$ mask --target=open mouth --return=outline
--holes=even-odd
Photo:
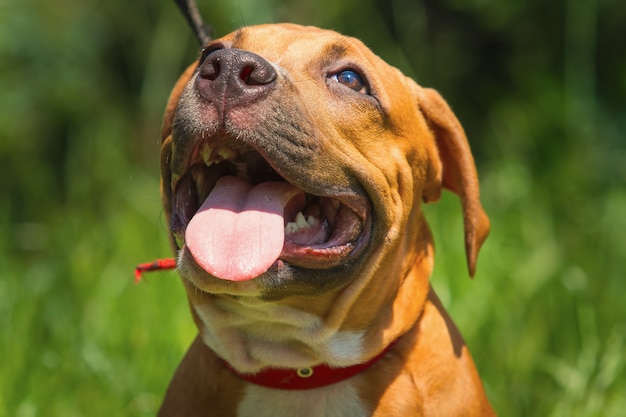
[[[286,263],[299,267],[315,269],[328,268],[339,265],[357,256],[365,246],[369,234],[368,203],[365,198],[345,198],[307,193],[290,182],[254,148],[228,136],[221,136],[200,143],[191,156],[188,168],[182,175],[173,177],[172,217],[170,226],[179,247],[189,250],[197,264],[208,273],[218,278],[233,281],[243,281],[255,278],[272,268],[281,268]]]

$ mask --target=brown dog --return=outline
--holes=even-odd
[[[490,228],[481,206],[475,165],[461,125],[436,91],[421,87],[372,53],[358,40],[316,28],[282,24],[246,27],[206,45],[201,56],[179,79],[170,97],[164,119],[161,163],[163,204],[172,229],[172,243],[178,255],[178,265],[199,333],[171,382],[159,416],[299,416],[493,416],[466,345],[428,283],[434,260],[432,240],[420,203],[436,201],[444,187],[460,195],[465,223],[465,241],[470,275],[474,273],[478,251]]]

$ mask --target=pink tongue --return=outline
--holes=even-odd
[[[284,209],[288,202],[301,191],[286,182],[266,182],[253,187],[248,183],[236,177],[228,176],[219,179],[216,185],[189,223],[185,233],[185,243],[198,265],[210,274],[221,279],[233,281],[245,281],[255,278],[269,269],[281,254],[284,243]]]

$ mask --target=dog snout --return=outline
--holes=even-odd
[[[263,97],[273,88],[277,77],[277,73],[272,65],[262,57],[253,53],[236,49],[220,49],[209,54],[200,65],[199,72],[194,85],[203,99],[212,104],[223,103],[227,106],[239,106],[246,105]]]

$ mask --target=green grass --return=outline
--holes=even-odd
[[[0,264],[4,272],[0,285],[0,324],[3,330],[0,340],[3,362],[0,372],[0,415],[13,416],[153,415],[172,370],[194,334],[182,288],[172,272],[148,277],[139,285],[132,284],[134,263],[169,254],[163,229],[159,224],[158,185],[154,177],[139,178],[135,176],[119,192],[105,197],[116,209],[109,207],[99,213],[79,207],[66,207],[62,216],[38,225],[19,224],[12,226],[11,236],[34,232],[45,235],[44,249],[36,251],[12,247],[3,248]],[[141,204],[132,203],[128,195],[143,196]],[[22,236],[26,245],[27,240],[35,237]]]

